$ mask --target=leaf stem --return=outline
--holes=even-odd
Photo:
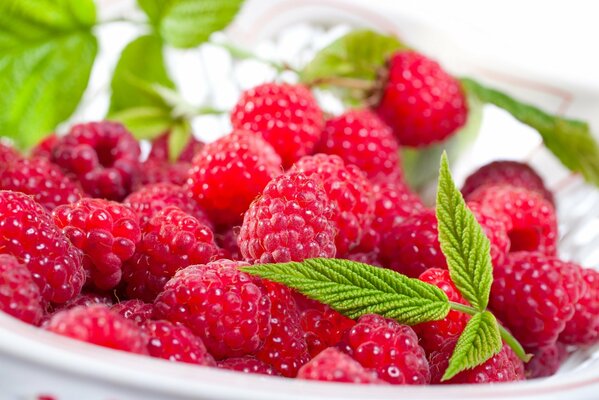
[[[225,110],[223,110],[215,108],[209,106],[205,106],[201,107],[195,108],[194,115],[198,116],[205,115],[220,115],[225,114],[228,112]]]
[[[375,89],[376,83],[372,81],[363,79],[329,76],[331,77],[324,77],[315,79],[311,81],[305,83],[308,87],[312,87],[322,85],[328,85],[350,89],[366,91],[370,91]]]
[[[532,354],[527,354],[522,346],[509,331],[500,324],[499,325],[500,334],[502,338],[505,342],[524,363],[528,362],[532,358]]]
[[[479,310],[476,309],[470,306],[450,301],[449,303],[451,308],[451,309],[465,313],[469,315],[475,315],[479,313]]]

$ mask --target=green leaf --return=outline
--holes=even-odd
[[[502,343],[496,318],[490,312],[487,311],[474,315],[469,321],[457,342],[453,353],[449,361],[449,365],[442,378],[443,381],[449,380],[460,372],[477,366],[483,363],[501,351]]]
[[[90,31],[96,20],[94,3],[90,0],[1,0],[0,5],[0,94],[0,119],[1,135],[7,135],[13,138],[20,147],[26,148],[35,144],[42,138],[53,131],[59,123],[67,119],[75,110],[87,85],[97,50],[97,41]]]
[[[189,141],[191,137],[191,127],[187,122],[183,122],[178,124],[172,128],[168,137],[168,149],[169,159],[175,162]]]
[[[243,4],[243,0],[138,0],[139,5],[146,13],[159,34],[166,42],[175,47],[184,48],[194,47],[206,41],[212,33],[224,29],[234,18]]]
[[[318,52],[312,61],[307,64],[300,72],[300,79],[304,82],[309,82],[313,83],[333,77],[354,78],[368,80],[375,80],[379,69],[384,66],[389,56],[398,51],[408,49],[395,37],[381,34],[370,30],[363,29],[353,31],[336,40],[332,43]]]
[[[497,90],[486,87],[471,79],[462,79],[462,83],[468,92],[475,95],[484,102],[496,105],[512,114],[515,118],[537,130],[540,134],[546,147],[570,170],[581,173],[587,181],[599,187],[599,147],[586,122],[563,118],[559,116],[549,114],[531,105],[523,103]]]
[[[490,242],[465,202],[451,175],[446,154],[444,153],[441,159],[436,205],[436,213],[438,221],[439,242],[446,258],[450,274],[452,280],[463,296],[471,305],[480,311],[484,311],[488,304],[489,296],[493,279],[490,252]]]
[[[278,264],[267,264],[242,268],[245,272],[282,284],[299,291],[309,297],[329,305],[350,318],[356,318],[364,314],[375,313],[398,321],[404,324],[412,325],[428,321],[443,319],[449,311],[449,302],[444,292],[435,286],[405,276],[390,270],[347,260],[317,258],[303,261]]]
[[[148,107],[135,107],[111,114],[109,119],[123,123],[133,134],[138,140],[151,140],[159,136],[170,129],[176,123],[173,119],[168,109],[160,107],[146,106]]]

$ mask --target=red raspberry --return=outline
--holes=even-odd
[[[263,281],[263,290],[270,299],[271,305],[271,334],[265,339],[264,346],[255,354],[258,359],[272,366],[282,375],[286,377],[295,377],[299,368],[310,360],[303,329],[300,324],[300,313],[292,294],[290,290],[284,286],[267,281]]]
[[[140,240],[141,236],[137,215],[128,207],[118,203],[101,199],[82,199],[73,204],[60,206],[53,211],[54,221],[72,243],[84,253],[83,265],[88,275],[88,284],[102,290],[107,290],[115,288],[121,280],[123,263],[132,257],[135,251],[136,245]]]
[[[320,142],[316,148],[316,152],[336,155],[342,158],[346,165],[354,165],[361,169],[370,178],[400,172],[399,145],[390,128],[380,120],[376,114],[367,109],[349,110],[340,116],[329,119],[326,123]]]
[[[486,185],[507,185],[519,187],[532,191],[537,192],[552,204],[554,204],[554,200],[553,195],[546,187],[543,180],[532,167],[525,163],[514,161],[495,161],[481,167],[469,176],[464,183],[462,190],[464,197],[467,197],[480,187]]]
[[[367,370],[351,357],[335,348],[327,348],[302,367],[299,371],[298,378],[302,379],[311,380],[360,384],[386,384],[386,382],[379,379],[375,372]]]
[[[362,252],[358,252],[352,251],[346,258],[353,261],[374,266],[384,267],[379,262],[379,251]]]
[[[273,367],[251,356],[240,357],[228,358],[218,362],[217,364],[219,368],[252,374],[258,374],[276,376],[280,375]]]
[[[468,112],[466,99],[459,82],[442,69],[438,63],[416,52],[410,51],[395,53],[388,62],[388,75],[384,87],[381,100],[376,109],[379,115],[393,130],[402,145],[417,147],[425,146],[445,139],[458,130],[466,121]]]
[[[150,219],[142,228],[142,238],[132,258],[124,264],[123,273],[123,280],[126,284],[126,292],[130,298],[138,298],[150,303],[162,289],[167,281],[180,269],[193,264],[203,264],[209,262],[217,253],[217,249],[211,229],[193,217],[177,207],[167,207]]]
[[[424,205],[418,196],[402,181],[398,179],[391,179],[373,184],[373,190],[375,202],[375,215],[372,224],[372,228],[379,233],[383,233],[388,231],[395,225],[402,222],[407,218],[425,209]]]
[[[77,178],[85,191],[93,197],[100,197],[112,200],[122,200],[131,190],[137,178],[139,167],[140,148],[138,143],[131,134],[119,123],[103,121],[76,125],[72,127],[69,133],[59,141],[53,153],[52,161]]]
[[[331,258],[335,256],[335,225],[331,220],[333,208],[319,181],[311,179],[300,173],[288,173],[274,179],[266,186],[262,195],[253,203],[245,214],[238,241],[242,255],[249,261],[258,261],[262,263],[300,261],[308,258],[323,257]]]
[[[372,188],[365,176],[358,168],[352,165],[346,166],[341,158],[334,155],[316,154],[318,155],[302,157],[294,166],[291,171],[300,172],[311,178],[320,180],[334,210],[333,220],[336,224],[337,234],[335,241],[338,257],[342,257],[348,254],[350,250],[359,244],[364,232],[364,227],[369,226],[373,218],[374,204],[371,195]]]
[[[582,293],[575,289],[582,279],[580,269],[573,265],[539,253],[519,252],[510,254],[503,268],[494,268],[494,278],[490,300],[490,306],[498,319],[506,325],[523,346],[530,348],[538,348],[549,345],[555,342],[567,323],[574,314],[574,305]]]
[[[206,226],[213,227],[205,212],[193,199],[187,189],[170,183],[157,183],[144,186],[128,196],[123,202],[137,213],[140,218],[142,225],[155,215],[160,211],[169,206],[175,206],[194,217]]]
[[[220,258],[225,258],[233,260],[243,260],[239,247],[238,242],[238,235],[239,227],[228,228],[225,232],[215,234],[216,244],[219,246],[224,257]]]
[[[127,319],[131,320],[140,325],[149,320],[152,319],[154,308],[153,304],[147,303],[137,299],[132,299],[123,301],[112,306],[111,309]]]
[[[451,356],[457,342],[457,337],[456,339],[446,342],[442,349],[431,354],[429,358],[431,374],[431,383],[436,384],[479,384],[488,383],[520,381],[525,379],[523,363],[517,357],[509,346],[504,345],[501,351],[484,363],[473,368],[461,372],[449,380],[441,382],[441,379],[447,368]]]
[[[61,311],[74,308],[78,306],[83,306],[88,307],[92,305],[99,304],[104,305],[109,307],[113,305],[113,297],[109,294],[98,293],[88,292],[83,292],[71,300],[60,307],[57,311]]]
[[[470,317],[462,312],[451,310],[445,318],[441,320],[428,322],[416,325],[413,328],[420,338],[420,346],[423,347],[428,355],[436,351],[440,351],[444,344],[448,341],[453,340],[457,340],[463,331]],[[437,286],[445,292],[450,301],[463,304],[468,304],[455,286],[450,277],[448,270],[435,268],[431,268],[422,273],[419,278],[422,281]]]
[[[67,178],[57,166],[51,163],[47,159],[41,158],[35,158],[33,159],[17,159],[0,170],[0,188],[24,193],[32,196],[34,200],[50,211],[60,205],[75,202],[85,195],[79,186]]]
[[[301,326],[305,332],[305,336],[311,358],[314,357],[326,348],[338,345],[348,330],[354,326],[355,322],[327,306],[319,304],[303,310],[301,314]]]
[[[168,141],[170,135],[169,131],[154,139],[151,144],[152,144],[148,159],[163,161],[169,161]],[[191,162],[194,156],[203,148],[204,144],[192,136],[189,139],[186,145],[177,159],[177,161],[187,162]]]
[[[559,339],[562,343],[577,345],[588,345],[596,343],[599,339],[599,272],[591,269],[581,269],[585,287],[583,290],[584,295],[576,302],[574,315],[570,321],[568,321],[564,330],[560,335]]]
[[[230,225],[240,222],[244,213],[270,180],[281,173],[280,158],[266,141],[250,132],[238,130],[216,141],[205,146],[195,159],[190,174],[189,185],[195,199],[218,225]]]
[[[81,254],[54,224],[50,215],[30,197],[22,193],[7,191],[0,191],[0,248],[2,253],[11,254],[27,266],[40,290],[44,301],[59,304],[66,302],[80,293],[85,279],[85,274],[81,264]]]
[[[546,377],[553,375],[557,372],[562,362],[568,356],[566,345],[558,342],[544,347],[533,352],[533,358],[525,366],[527,378],[532,379]]]
[[[526,189],[509,186],[488,185],[478,189],[467,198],[468,202],[478,202],[484,207],[490,209],[497,217],[505,222],[511,244],[511,251],[536,251],[555,256],[557,245],[557,223],[555,210],[553,206],[539,194]]]
[[[468,206],[470,210],[474,215],[477,221],[481,226],[483,231],[490,241],[490,251],[492,264],[495,268],[499,268],[504,264],[511,245],[509,236],[505,224],[491,209],[484,207],[477,203],[469,202]]]
[[[0,254],[0,310],[27,323],[35,325],[39,324],[44,313],[41,295],[38,287],[34,282],[29,270],[14,257],[6,254]]]
[[[418,344],[418,338],[410,326],[401,325],[393,320],[384,318],[378,315],[371,314],[360,317],[356,325],[347,332],[342,342],[342,348],[365,368],[376,372],[378,377],[392,384],[426,384],[430,382],[430,371],[424,350]]]
[[[31,150],[31,157],[37,157],[44,158],[50,160],[52,156],[54,149],[59,141],[59,136],[53,133],[43,139],[35,146]]]
[[[208,352],[202,341],[197,337],[185,326],[161,320],[162,321],[147,321],[141,326],[148,339],[147,345],[150,356],[158,358],[166,359],[170,361],[210,366],[216,366],[214,359]]]
[[[93,305],[88,307],[80,306],[56,313],[50,320],[45,323],[44,328],[51,332],[78,340],[118,350],[141,354],[147,354],[146,339],[141,329],[134,323],[126,319],[102,305]]]
[[[275,150],[281,157],[285,168],[289,167],[302,156],[312,153],[321,136],[324,123],[322,113],[316,101],[309,90],[305,86],[274,83],[265,83],[244,92],[231,113],[231,121],[234,128],[248,130],[261,135]]]
[[[134,191],[145,185],[161,183],[168,183],[180,186],[182,186],[186,183],[191,167],[191,162],[177,162],[173,163],[153,159],[149,159],[141,163],[139,178],[134,187]]]
[[[248,264],[226,260],[220,260],[204,265],[195,265],[180,270],[166,285],[163,292],[155,300],[155,315],[159,318],[182,323],[191,329],[193,333],[201,338],[211,354],[218,359],[241,356],[255,353],[262,345],[270,333],[271,304],[269,299],[255,279],[237,269]]]
[[[0,172],[12,163],[22,158],[20,154],[11,146],[0,142]]]

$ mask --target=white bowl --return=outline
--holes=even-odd
[[[345,399],[397,400],[506,399],[599,399],[599,354],[596,349],[577,350],[554,377],[517,383],[488,385],[406,386],[365,386],[305,381],[237,373],[211,368],[180,364],[110,350],[50,334],[0,314],[0,399],[34,399],[44,394],[59,400],[80,399],[98,400],[205,399],[289,400],[296,399],[326,400]],[[464,27],[440,27],[402,14],[395,8],[379,10],[358,6],[354,2],[298,1],[254,1],[255,7],[247,7],[229,33],[232,38],[249,46],[271,38],[283,29],[298,23],[317,23],[330,26],[342,23],[354,26],[368,26],[382,30],[396,32],[412,45],[439,59],[455,73],[471,75],[554,112],[559,111],[590,120],[595,126],[599,126],[599,114],[591,112],[599,107],[599,93],[552,79],[550,83],[497,60],[482,60],[474,56],[475,48],[469,52],[456,45],[445,32],[456,32]],[[557,195],[561,225],[560,249],[563,255],[587,265],[599,265],[599,252],[595,248],[599,219],[598,195],[596,190],[585,185],[576,177],[566,171],[542,148],[536,135],[496,109],[489,108],[486,112],[481,135],[470,152],[464,155],[454,169],[463,177],[470,169],[496,158],[513,158],[527,160],[539,169]],[[86,118],[99,112],[81,109],[75,118]],[[104,92],[98,102],[100,109],[108,94]],[[121,10],[131,6],[118,3],[115,9]],[[100,82],[95,89],[105,87]]]

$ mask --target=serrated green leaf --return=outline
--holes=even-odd
[[[175,47],[184,48],[194,47],[206,41],[212,33],[224,29],[234,18],[243,4],[243,0],[138,0],[140,7],[144,10],[155,27],[157,32],[166,42]]]
[[[586,122],[563,118],[559,116],[549,114],[531,105],[523,103],[497,90],[486,87],[471,79],[462,79],[462,83],[468,92],[474,94],[483,101],[497,106],[507,111],[520,121],[530,126],[539,132],[546,147],[570,170],[581,173],[586,180],[599,187],[599,147]]]
[[[354,78],[368,80],[374,80],[379,69],[384,66],[389,56],[394,53],[408,48],[395,37],[381,34],[370,30],[362,29],[350,32],[319,51],[312,60],[300,72],[300,79],[304,82],[317,82],[332,77]]]
[[[490,312],[486,311],[475,315],[468,322],[457,342],[447,368],[442,379],[444,381],[451,379],[460,372],[477,366],[483,363],[501,351],[502,343],[496,318]]]
[[[168,153],[170,161],[176,161],[183,150],[185,148],[191,137],[191,127],[187,122],[183,122],[178,124],[172,128],[168,137]]]
[[[483,311],[487,308],[493,278],[490,251],[490,242],[474,216],[467,206],[451,175],[446,154],[444,153],[441,160],[436,203],[436,211],[438,226],[439,243],[446,258],[451,278],[454,283],[466,300],[479,311]]]
[[[390,270],[347,260],[318,258],[302,261],[277,264],[267,264],[242,268],[246,272],[282,284],[299,291],[309,297],[329,305],[349,318],[356,318],[364,314],[375,313],[398,321],[405,324],[412,325],[428,321],[443,319],[449,311],[449,302],[444,292],[435,286],[405,276]]]
[[[59,123],[67,119],[76,108],[87,85],[92,67],[97,51],[97,41],[90,31],[96,20],[94,3],[90,0],[1,0],[0,5],[0,94],[0,135],[11,136],[20,147],[26,148],[35,144],[42,138],[53,131]]]
[[[168,109],[160,107],[154,107],[149,106],[145,107],[139,107],[131,108],[112,114],[109,119],[123,123],[133,134],[138,140],[151,140],[159,136],[169,130],[176,123],[173,119]]]

